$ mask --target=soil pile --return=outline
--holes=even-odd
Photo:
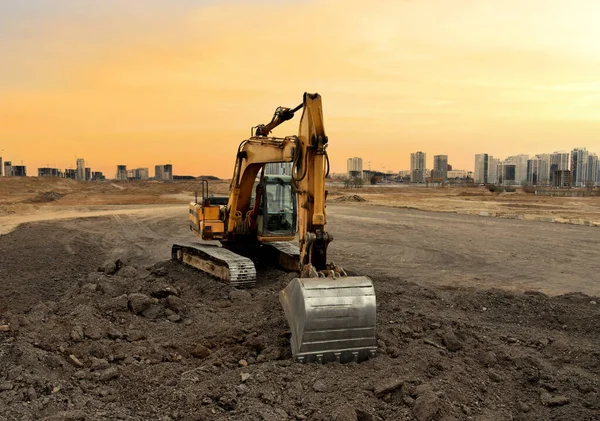
[[[595,298],[580,294],[549,297],[539,293],[513,294],[508,292],[442,288],[426,288],[394,278],[374,278],[378,304],[377,332],[379,348],[377,358],[358,364],[298,364],[291,361],[288,326],[278,300],[278,292],[296,275],[261,267],[255,289],[238,291],[196,270],[168,260],[143,268],[112,260],[93,273],[59,280],[72,285],[58,300],[40,302],[28,311],[0,313],[0,419],[15,420],[150,420],[419,420],[589,420],[596,419],[600,408],[600,309]]]
[[[60,199],[65,195],[54,191],[46,191],[48,192],[44,192],[40,193],[35,197],[30,200],[30,203],[43,203],[54,202]]]
[[[331,200],[333,202],[366,202],[366,199],[358,195],[344,195]]]

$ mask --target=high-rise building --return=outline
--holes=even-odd
[[[3,167],[2,158],[0,155],[0,177],[3,176]]]
[[[12,169],[12,176],[19,177],[26,177],[26,166],[20,165],[18,166],[13,166]]]
[[[508,163],[504,162],[501,166],[502,170],[502,184],[505,185],[512,185],[516,184],[516,164]]]
[[[487,182],[491,184],[497,184],[499,179],[498,167],[500,162],[499,158],[495,158],[489,154],[488,159],[488,165]]]
[[[527,183],[531,185],[541,185],[540,179],[543,175],[543,166],[545,166],[544,162],[540,159],[529,159],[527,162]]]
[[[116,179],[120,181],[127,181],[128,179],[128,175],[126,165],[117,165],[117,168]]]
[[[101,181],[105,180],[105,177],[102,172],[97,171],[92,173],[92,181]]]
[[[75,180],[76,178],[76,170],[74,169],[65,169],[64,176],[66,178]]]
[[[475,154],[474,179],[474,183],[479,184],[484,183],[485,185],[488,181],[487,179],[488,173],[489,159],[489,155],[484,153],[485,154]]]
[[[4,175],[7,177],[9,177],[13,175],[12,169],[12,165],[11,161],[5,161],[4,164]]]
[[[576,187],[584,187],[588,176],[588,151],[584,148],[574,148],[571,153],[571,173],[573,185]]]
[[[163,167],[163,180],[173,180],[173,175],[172,164],[165,164]]]
[[[599,162],[598,157],[595,153],[588,154],[588,174],[586,182],[590,184],[595,186],[599,185]]]
[[[424,183],[426,175],[426,153],[419,151],[411,154],[411,183]]]
[[[515,164],[515,184],[520,184],[527,181],[527,160],[529,159],[529,155],[525,154],[519,154],[521,155],[511,156],[505,159],[506,164]]]
[[[446,181],[448,177],[448,155],[434,155],[434,163],[433,176],[434,180],[439,180]]]
[[[91,181],[91,168],[85,168],[85,180],[87,181]]]
[[[149,177],[149,172],[148,168],[138,168],[133,170],[133,178],[137,180],[147,180]]]
[[[540,169],[538,176],[538,185],[550,185],[550,175],[551,155],[546,153],[544,154],[540,154],[536,155],[536,158],[541,160],[541,164]]]
[[[164,174],[164,166],[162,165],[155,165],[155,172],[154,179],[157,180],[163,180]]]
[[[347,173],[348,177],[353,178],[355,177],[362,178],[363,174],[363,163],[362,158],[358,157],[347,158]]]
[[[555,187],[570,187],[572,186],[572,182],[571,171],[569,170],[558,170],[554,172],[553,180],[553,184],[551,184]]]
[[[85,181],[85,160],[82,158],[78,158],[76,161],[76,180],[79,181]]]
[[[41,167],[43,168],[38,168],[38,177],[63,177],[63,173],[57,168]]]
[[[569,162],[569,153],[565,152],[555,152],[550,155],[550,165],[549,172],[550,184],[557,185],[554,183],[555,175],[555,171],[562,171],[570,169]]]

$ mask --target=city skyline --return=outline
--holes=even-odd
[[[142,11],[137,1],[74,2],[73,0],[35,1],[0,3],[0,53],[8,65],[0,69],[0,148],[16,162],[23,160],[31,167],[71,165],[60,157],[68,150],[97,160],[91,164],[108,174],[120,161],[138,167],[171,160],[183,174],[205,173],[227,178],[232,173],[237,145],[248,136],[251,126],[269,121],[276,106],[296,107],[305,91],[321,93],[332,171],[344,172],[347,156],[370,156],[373,168],[409,168],[409,155],[416,147],[429,155],[447,154],[456,168],[471,168],[473,152],[484,149],[494,156],[507,156],[516,148],[533,155],[536,151],[566,149],[573,144],[593,150],[598,145],[600,97],[600,47],[599,2],[577,0],[570,2],[537,0],[422,2],[373,1],[366,7],[350,7],[340,0],[269,2],[230,1],[223,2],[147,0]],[[274,131],[274,136],[296,135],[298,117]],[[311,21],[316,29],[306,33],[291,30],[297,20]],[[249,22],[267,20],[270,25],[254,32]],[[319,58],[315,65],[300,69],[299,62],[313,62]],[[227,29],[220,22],[227,15]],[[433,27],[421,22],[438,22]]]

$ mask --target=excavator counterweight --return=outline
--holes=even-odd
[[[329,140],[325,134],[320,94],[304,93],[302,104],[294,108],[278,107],[270,123],[253,126],[253,135],[238,146],[228,197],[209,196],[207,179],[202,181],[202,200],[190,203],[189,211],[190,229],[207,242],[172,245],[172,258],[192,266],[237,288],[253,288],[257,277],[253,259],[258,256],[271,265],[296,272],[300,275],[291,281],[278,295],[291,331],[290,347],[296,362],[361,361],[376,356],[376,297],[372,280],[366,276],[348,276],[343,268],[327,261],[327,247],[334,237],[326,231],[326,198],[325,181],[330,168],[327,150]],[[270,137],[271,131],[294,115],[301,108],[302,114],[297,135],[283,138]],[[264,173],[267,164],[291,163],[291,174],[280,175]]]

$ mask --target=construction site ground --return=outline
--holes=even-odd
[[[599,198],[536,198],[532,195],[491,195],[478,188],[443,192],[403,189],[389,194],[365,189],[332,191],[328,205],[328,230],[334,237],[328,256],[351,274],[371,276],[377,293],[377,358],[357,364],[293,364],[287,324],[277,294],[295,275],[259,264],[256,288],[237,291],[208,276],[170,260],[171,243],[196,240],[187,225],[187,206],[198,183],[84,183],[30,178],[0,182],[0,420],[421,420],[598,420],[600,412],[600,231],[598,227],[462,214],[441,206],[438,212],[401,208],[408,203],[471,203],[473,209],[487,202],[511,203],[510,213],[532,212],[532,205],[552,208],[566,218],[596,220]],[[225,181],[212,184],[220,194],[228,189]],[[357,194],[365,201],[333,200]]]

